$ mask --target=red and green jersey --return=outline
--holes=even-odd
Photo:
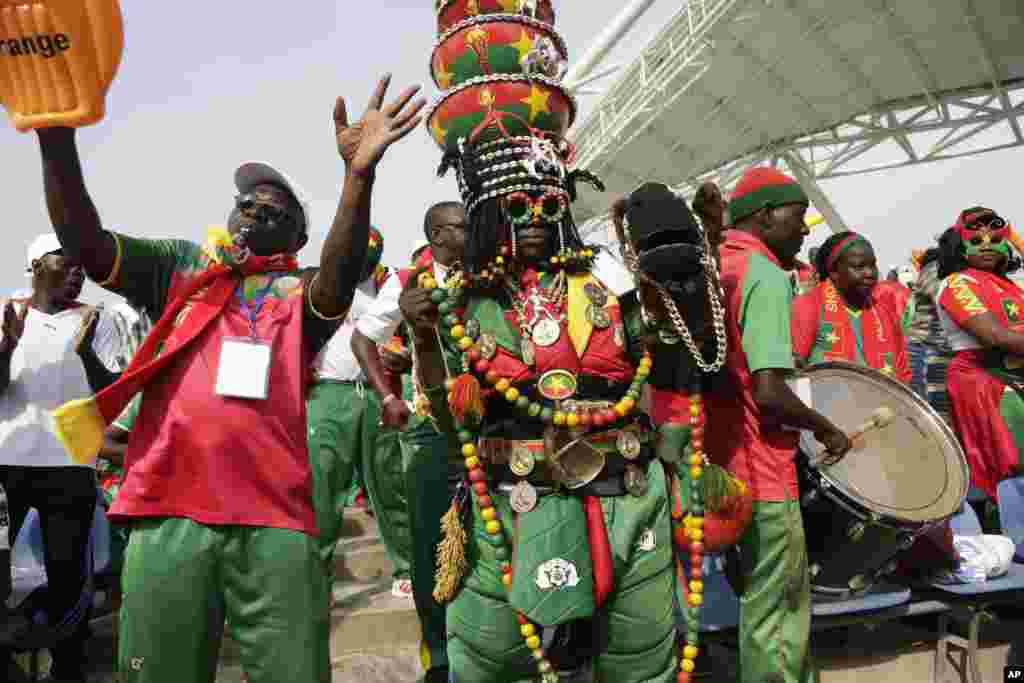
[[[707,395],[707,448],[709,456],[748,484],[756,501],[779,501],[796,498],[798,493],[794,456],[798,441],[798,433],[762,424],[762,416],[752,396],[752,376],[756,371],[769,369],[794,370],[790,326],[790,314],[793,291],[790,277],[764,243],[749,233],[729,229],[720,248],[722,284],[725,292],[726,320],[729,347],[726,371],[720,384]]]
[[[900,316],[886,301],[873,300],[864,310],[850,310],[836,288],[828,281],[819,285],[813,290],[796,298],[793,306],[791,328],[794,355],[810,364],[828,361],[843,361],[871,367],[908,384],[911,378],[905,338],[903,334]]]
[[[305,394],[307,371],[316,353],[333,331],[333,325],[304,316],[304,281],[299,272],[246,277],[221,314],[146,388],[125,456],[125,479],[110,514],[114,517],[182,516],[204,524],[266,526],[316,533],[306,438]],[[118,235],[123,253],[110,288],[158,319],[166,306],[209,264],[209,257],[199,245],[187,241],[134,239]],[[264,300],[255,318],[256,338],[273,346],[266,401],[221,397],[214,392],[223,339],[250,336],[249,309],[257,298]],[[198,295],[184,305],[178,320],[187,315]]]

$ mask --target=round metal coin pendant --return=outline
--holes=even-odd
[[[495,336],[490,333],[482,333],[479,338],[478,344],[481,358],[488,360],[492,360],[496,354],[497,348],[497,341]]]
[[[618,434],[616,441],[617,449],[622,456],[629,460],[634,460],[641,454],[641,444],[637,435],[632,431],[623,431]]]
[[[525,447],[517,446],[511,452],[509,456],[509,466],[511,471],[517,476],[524,477],[532,473],[535,467],[535,459],[533,453]]]
[[[597,307],[604,307],[608,300],[607,292],[598,285],[592,282],[586,284],[584,287],[584,291],[588,299]]]
[[[553,345],[557,342],[561,334],[561,329],[559,323],[550,318],[544,318],[536,323],[532,330],[532,338],[535,343],[541,346],[546,347]]]
[[[635,465],[627,465],[623,477],[626,490],[635,497],[641,497],[647,492],[648,484],[646,475],[640,468]]]
[[[520,514],[527,513],[535,509],[538,499],[538,495],[536,490],[528,481],[519,481],[513,488],[510,493],[510,504],[513,510]]]
[[[587,318],[593,326],[599,329],[607,329],[611,324],[611,318],[606,310],[593,304],[588,307],[586,313]]]
[[[535,348],[532,340],[523,338],[521,345],[521,352],[523,363],[528,366],[533,366],[535,363]]]

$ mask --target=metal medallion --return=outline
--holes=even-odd
[[[561,335],[561,328],[557,321],[551,318],[543,318],[536,323],[532,329],[531,335],[534,342],[539,345],[545,347],[551,346],[557,342]]]
[[[575,375],[567,370],[555,369],[544,373],[537,382],[537,387],[540,394],[548,400],[557,401],[567,400],[575,394],[578,384]]]
[[[637,465],[627,465],[623,476],[625,488],[629,493],[635,497],[642,497],[647,492],[648,486],[647,476]]]
[[[595,304],[590,304],[586,310],[586,316],[588,321],[596,328],[601,329],[605,329],[611,326],[611,317],[607,311],[603,308],[599,307]]]
[[[480,335],[478,343],[481,359],[489,360],[493,359],[497,351],[497,341],[495,336],[490,333],[484,333]]]
[[[608,293],[601,287],[594,283],[587,283],[584,287],[584,292],[587,297],[595,306],[604,308],[608,300]]]
[[[512,489],[510,493],[510,504],[513,510],[519,514],[525,514],[535,509],[538,499],[538,494],[536,489],[527,481],[519,481]]]
[[[533,341],[527,338],[523,338],[521,344],[521,352],[523,363],[528,366],[533,366],[535,363],[535,349]]]
[[[466,322],[464,327],[466,336],[472,338],[476,338],[480,334],[481,330],[480,324],[476,319],[471,319]]]
[[[623,327],[620,323],[615,326],[613,337],[614,343],[620,348],[624,348],[625,344],[625,332]]]
[[[514,446],[509,456],[509,468],[516,476],[525,477],[532,473],[535,467],[535,459],[533,453],[527,448],[523,446]]]
[[[631,431],[623,431],[618,434],[616,441],[616,446],[620,454],[625,458],[629,460],[633,460],[640,456],[641,450],[641,444],[639,439],[635,432]]]

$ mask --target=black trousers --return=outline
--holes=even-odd
[[[49,624],[53,626],[61,622],[79,600],[86,581],[88,541],[97,501],[97,486],[94,469],[83,467],[44,467],[0,466],[0,483],[6,491],[10,520],[10,542],[12,546],[30,507],[39,512],[44,547],[44,562],[48,579],[47,599],[45,605]],[[89,633],[89,613],[87,609],[72,632],[52,648],[55,678],[73,678],[80,676],[85,662],[85,648]],[[5,671],[11,652],[0,648],[0,672]]]

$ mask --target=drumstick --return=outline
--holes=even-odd
[[[873,411],[870,419],[857,427],[847,434],[848,438],[853,441],[873,430],[882,428],[892,423],[896,416],[895,412],[890,408],[885,405]],[[811,466],[816,466],[828,459],[829,455],[826,449],[822,449],[810,462]],[[831,464],[836,464],[837,460]]]

